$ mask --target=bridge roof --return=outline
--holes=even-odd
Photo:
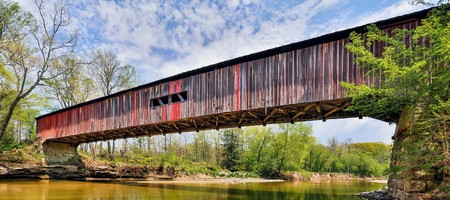
[[[289,44],[250,54],[228,60],[202,67],[164,78],[128,89],[117,92],[108,96],[104,96],[72,106],[68,107],[36,117],[36,120],[58,113],[83,106],[89,104],[97,102],[135,90],[152,86],[167,82],[176,80],[195,75],[230,66],[249,61],[264,58],[270,56],[295,50],[340,39],[348,37],[351,32],[365,32],[367,25],[374,24],[381,28],[388,28],[384,26],[394,26],[397,24],[403,23],[406,21],[411,21],[425,18],[432,8],[427,9],[379,21],[339,31],[323,35],[313,38]]]

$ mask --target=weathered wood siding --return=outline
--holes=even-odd
[[[80,134],[104,131],[149,124],[155,124],[224,113],[275,107],[344,98],[344,90],[340,85],[341,81],[362,84],[381,84],[372,76],[363,76],[367,73],[354,63],[354,56],[344,46],[349,42],[348,38],[341,38],[333,41],[300,48],[294,50],[240,63],[232,66],[225,66],[206,72],[189,76],[181,79],[141,88],[117,95],[113,95],[106,99],[46,116],[37,120],[37,132],[42,141],[49,139]],[[187,90],[188,100],[152,108],[149,103],[151,99],[177,93]],[[394,28],[415,28],[420,20],[415,20],[385,27],[385,30],[390,31]],[[371,47],[372,51],[380,54],[382,44],[376,44]],[[406,43],[410,42],[408,37],[404,39]]]

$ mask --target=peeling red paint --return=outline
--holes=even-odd
[[[136,93],[137,92],[133,91],[133,96],[134,94],[133,101],[134,99],[133,108],[133,116],[132,125],[137,125],[136,120],[137,122],[137,118],[136,111],[137,111],[136,106]]]
[[[175,120],[177,120],[181,118],[181,104],[180,102],[176,102],[174,103],[170,103],[169,106],[169,119],[170,121]],[[169,83],[169,93],[171,94],[175,94],[181,92],[181,80],[176,80],[178,81],[173,81]]]
[[[241,79],[240,72],[240,65],[238,64],[236,65],[235,80],[235,111],[240,111],[240,77]]]
[[[163,105],[162,107],[161,105],[161,116],[162,114],[161,118],[162,116],[162,121],[165,122],[167,121],[167,105]]]

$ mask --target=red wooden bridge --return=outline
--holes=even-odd
[[[340,81],[380,85],[380,81],[368,74],[354,63],[354,55],[346,50],[345,46],[349,41],[348,37],[351,32],[364,32],[366,25],[275,48],[197,69],[133,88],[44,115],[37,118],[37,133],[42,143],[49,141],[76,145],[80,143],[123,138],[203,130],[266,124],[336,118],[357,117],[359,114],[345,111],[350,102],[345,96],[345,91],[340,85]],[[387,31],[397,28],[414,29],[426,15],[428,10],[410,14],[377,22],[377,26]],[[373,52],[380,53],[381,45],[376,43],[370,47]],[[410,39],[406,38],[404,42],[408,43]]]

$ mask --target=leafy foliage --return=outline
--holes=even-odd
[[[368,73],[377,74],[382,82],[381,86],[354,85],[347,83],[341,84],[348,89],[348,96],[352,98],[351,110],[359,112],[364,115],[391,122],[398,122],[406,131],[395,136],[397,141],[394,147],[393,160],[410,165],[394,165],[392,176],[412,177],[414,173],[418,171],[435,177],[435,181],[442,182],[445,176],[450,174],[450,151],[449,147],[450,133],[450,69],[449,65],[450,61],[450,4],[443,4],[444,1],[439,1],[439,6],[433,9],[427,18],[422,21],[420,26],[413,30],[398,29],[388,33],[384,32],[373,25],[367,27],[367,33],[352,33],[350,37],[351,41],[346,47],[356,56],[355,60],[360,66],[369,69]],[[382,53],[379,55],[370,51],[369,47],[376,44],[382,44]],[[425,3],[425,1],[414,1],[418,3]]]
[[[53,99],[57,100],[60,105],[58,108],[64,108],[78,104],[86,101],[91,98],[94,91],[94,83],[93,79],[89,76],[86,68],[79,59],[71,58],[68,57],[64,59],[59,63],[57,68],[53,69],[50,73],[56,78],[45,81],[47,87],[45,89],[46,93]]]
[[[30,13],[21,10],[17,3],[0,0],[0,71],[1,75],[0,82],[1,87],[0,94],[0,135],[1,139],[9,129],[8,126],[22,103],[30,99],[29,97],[35,90],[39,86],[46,80],[52,80],[54,76],[49,75],[49,71],[57,67],[57,64],[61,58],[69,54],[74,50],[78,36],[77,32],[72,32],[66,28],[70,23],[70,17],[67,11],[67,1],[58,1],[50,12],[42,0],[34,0],[38,12],[36,20]]]
[[[350,37],[351,41],[346,47],[356,56],[355,61],[360,66],[368,69],[368,73],[376,75],[382,82],[381,86],[371,85],[361,85],[357,86],[353,84],[343,83],[342,85],[348,89],[348,94],[352,99],[352,105],[349,109],[360,112],[364,115],[392,122],[396,121],[404,107],[408,105],[416,105],[420,103],[427,107],[430,105],[436,105],[448,101],[450,94],[450,72],[448,69],[448,64],[450,60],[450,56],[448,55],[449,43],[448,37],[442,37],[450,34],[450,28],[449,24],[450,16],[447,11],[449,6],[445,4],[438,9],[433,10],[432,14],[426,19],[424,19],[421,26],[414,30],[409,30],[397,29],[390,33],[383,32],[374,25],[367,26],[367,33],[352,33]],[[376,44],[383,44],[382,55],[377,55],[370,51],[369,47]],[[404,42],[404,38],[410,38],[411,42],[408,44]]]
[[[222,167],[223,167],[230,170],[231,171],[237,171],[240,169],[241,153],[241,142],[240,135],[242,134],[242,130],[240,129],[229,129],[224,131],[223,132],[223,150],[224,148],[223,154]]]
[[[312,142],[315,140],[312,134],[312,129],[309,124],[299,123],[294,124],[279,124],[279,131],[275,132],[269,145],[269,152],[264,159],[264,163],[260,170],[262,175],[280,175],[284,171],[300,171],[302,168],[304,160],[307,155],[307,150]]]
[[[389,169],[391,146],[383,143],[372,143],[357,143],[351,144],[345,143],[339,144],[333,149],[329,146],[325,146],[321,144],[314,144],[309,149],[309,154],[306,158],[304,166],[306,170],[313,172],[345,173],[352,173],[360,176],[379,177],[388,175]]]
[[[93,73],[89,73],[86,63],[79,58],[81,54],[75,51],[79,34],[68,27],[71,21],[69,1],[65,0],[57,1],[52,5],[48,5],[42,0],[33,0],[37,12],[33,15],[21,9],[18,3],[7,0],[0,0],[0,139],[8,143],[18,141],[23,138],[21,133],[23,128],[28,136],[34,127],[29,121],[39,114],[38,110],[48,109],[46,98],[57,101],[61,107],[68,107],[85,101],[94,97],[94,90],[97,82],[101,91],[106,95],[135,86],[139,83],[139,78],[133,66],[129,65],[121,65],[114,53],[109,51],[97,51],[91,63]],[[47,96],[41,95],[43,90]]]
[[[351,173],[361,176],[386,176],[389,169],[391,146],[381,143],[351,143],[350,139],[341,144],[336,138],[330,140],[330,144],[324,145],[317,143],[309,124],[301,123],[295,124],[284,124],[266,127],[258,126],[241,129],[227,129],[219,131],[213,131],[194,133],[190,136],[186,134],[172,134],[164,136],[154,136],[146,138],[130,139],[129,150],[122,156],[109,160],[106,146],[99,143],[95,148],[99,150],[96,158],[113,165],[124,164],[142,165],[161,168],[173,168],[177,171],[186,175],[202,173],[214,176],[229,177],[280,177],[289,172],[298,172],[311,176],[310,172],[329,173]],[[85,155],[89,153],[81,148]],[[115,141],[123,145],[123,141]]]

